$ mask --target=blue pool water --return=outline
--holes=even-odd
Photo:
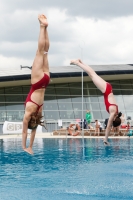
[[[115,200],[120,199],[122,200],[133,199],[133,139],[110,139],[110,147],[104,147],[101,139],[80,139],[76,138],[72,139],[36,139],[34,146],[34,156],[29,155],[21,149],[21,139],[8,139],[0,140],[0,200],[76,200]]]

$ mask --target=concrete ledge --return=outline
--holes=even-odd
[[[57,138],[63,138],[67,139],[68,138],[74,138],[72,139],[77,138],[104,138],[104,136],[95,136],[91,135],[93,136],[88,135],[90,136],[83,135],[85,136],[77,135],[79,136],[64,135],[52,135],[52,133],[37,133],[35,138],[52,138],[50,139]],[[0,139],[9,139],[11,138],[22,139],[22,134],[15,134],[11,135],[11,134],[9,135],[5,134],[7,135],[0,135]],[[109,136],[109,138],[119,138],[121,139],[128,138],[130,137],[128,136]],[[28,138],[30,138],[30,134],[28,134]],[[133,138],[133,136],[132,136],[129,138]]]

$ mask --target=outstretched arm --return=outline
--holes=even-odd
[[[105,131],[105,137],[104,141],[105,145],[109,145],[108,141],[108,137],[111,130],[112,125],[114,118],[115,113],[111,113],[108,121],[106,130]]]
[[[30,119],[30,113],[26,112],[23,119],[23,124],[22,137],[22,147],[25,151],[26,147],[27,135],[28,126],[28,123]]]

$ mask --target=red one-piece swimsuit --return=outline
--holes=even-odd
[[[25,103],[25,107],[27,102],[31,102],[37,105],[37,110],[36,112],[37,114],[40,108],[43,104],[41,105],[39,105],[35,102],[31,100],[31,96],[34,91],[42,88],[46,88],[48,86],[50,79],[50,77],[46,74],[44,74],[43,78],[36,83],[31,85],[31,88],[29,94],[28,93]]]
[[[114,106],[116,106],[117,112],[118,114],[118,106],[115,104],[110,104],[108,100],[108,97],[110,93],[113,93],[111,84],[107,82],[106,86],[106,90],[104,94],[103,92],[104,96],[104,100],[107,112],[109,113],[109,107],[113,105]]]

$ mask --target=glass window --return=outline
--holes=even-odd
[[[88,99],[86,97],[86,107],[85,105],[84,109],[89,110],[91,110],[91,104],[90,104],[88,100],[87,102]]]
[[[30,90],[30,86],[24,86],[22,87],[23,95],[23,101],[24,103]]]
[[[0,94],[2,94],[3,96],[4,92],[4,88],[0,88]]]
[[[73,108],[77,110],[78,108],[78,110],[82,110],[82,102],[79,103],[75,102],[72,104]],[[86,110],[87,108],[85,103],[83,103],[83,110]]]
[[[132,112],[128,111],[126,113],[127,118],[129,115],[133,121],[133,110]]]
[[[82,110],[76,109],[74,109],[74,119],[82,119]],[[83,110],[83,118],[85,118],[86,113],[86,109],[84,112]]]
[[[93,109],[93,118],[94,120],[98,119],[102,119],[101,112],[99,111],[94,111]]]
[[[7,115],[6,111],[1,111],[0,114],[0,122],[2,122],[6,120],[7,120],[6,117],[6,113]]]
[[[5,98],[6,102],[19,102],[23,103],[23,99],[22,95],[17,95],[11,94],[13,95],[5,95]]]
[[[58,102],[71,102],[70,93],[69,89],[68,84],[61,84],[63,85],[58,86],[60,85],[57,85],[55,91],[56,89],[56,93],[58,100]]]
[[[131,84],[133,88],[133,79],[129,80],[131,81]]]
[[[100,106],[99,103],[91,103],[92,110],[100,110]]]
[[[100,102],[104,102],[104,97],[101,91],[99,90],[95,91],[97,92],[98,100]]]
[[[58,106],[57,102],[50,101],[49,103],[49,101],[45,101],[44,104],[44,110],[51,110],[49,111],[54,110],[58,110]]]
[[[113,94],[116,95],[121,95],[121,90],[119,89],[120,90],[114,89],[113,90]]]
[[[10,121],[18,121],[22,120],[24,115],[24,111],[14,111],[16,112],[12,111],[7,111],[7,120]]]
[[[51,99],[53,103],[54,101],[57,102],[56,97],[56,95],[55,90],[53,85],[51,86],[49,86],[46,90],[44,100],[45,102],[50,100],[51,102]]]
[[[133,90],[131,89],[124,89],[126,90],[121,90],[121,94],[124,95],[133,95]]]
[[[23,86],[22,88],[23,94],[27,95],[28,94],[30,90],[30,86]]]
[[[121,93],[124,95],[133,95],[133,89],[131,85],[131,81],[129,80],[124,81],[126,80],[120,80],[121,88]]]
[[[100,109],[103,111],[107,110],[106,109],[105,104],[104,102],[100,102],[99,105],[100,105]]]
[[[123,95],[123,98],[126,111],[127,110],[132,110],[133,112],[133,95],[127,96],[129,95]]]
[[[71,83],[69,84],[70,90],[71,97],[72,96],[82,96],[82,87],[81,83]]]
[[[13,111],[18,110],[24,110],[24,104],[12,103],[7,103],[5,104],[6,106],[6,110],[15,110]]]
[[[121,95],[117,95],[119,96],[115,96],[116,101],[118,106],[119,111],[124,110],[125,110],[125,104],[124,106],[123,96]]]
[[[0,110],[5,110],[5,102],[4,104],[5,100],[4,89],[2,87],[0,90]]]
[[[0,110],[5,110],[6,109],[5,104],[6,103],[0,103]]]
[[[132,89],[131,82],[130,80],[120,80],[120,83],[121,89]]]
[[[87,97],[84,97],[86,103],[89,104],[90,104],[90,96],[85,96]]]
[[[9,87],[5,88],[5,94],[22,94],[22,87],[20,86],[18,87]]]
[[[72,103],[64,103],[60,102],[59,104],[58,102],[59,110],[72,110]]]
[[[72,100],[72,102],[82,102],[82,83],[71,83],[69,84],[70,88],[70,92]],[[83,95],[83,102],[85,102],[85,99]],[[84,93],[84,90],[83,91]]]
[[[113,81],[115,80],[111,81],[113,80],[109,81],[108,81],[112,86],[113,90],[113,92],[116,88],[117,90],[121,88],[120,85],[120,81],[115,81],[117,80]]]
[[[87,82],[86,85],[87,88],[90,89],[96,89],[96,87],[93,82]]]
[[[51,119],[56,120],[60,119],[59,115],[59,111],[44,111],[45,117],[46,120]]]
[[[100,119],[104,119],[109,118],[109,113],[107,111],[103,111],[101,112],[101,116],[102,118]]]
[[[92,102],[98,102],[97,91],[96,89],[91,89],[89,90],[90,100]]]
[[[72,100],[72,102],[75,103],[79,102],[82,103],[82,96],[80,97],[74,97],[73,95]],[[83,96],[83,102],[85,102],[85,98]]]
[[[67,119],[82,119],[82,82],[75,83],[50,84],[45,93],[44,102],[44,113],[45,118],[50,120]],[[19,120],[19,121],[23,119],[24,109],[24,102],[30,89],[30,86],[18,86],[15,87],[0,88],[0,121],[11,120]],[[100,90],[97,89],[93,82],[84,82],[83,95],[84,93],[83,100],[83,112],[84,118],[87,109],[91,110],[92,115],[93,119],[104,119],[109,117],[109,115],[105,108],[104,99],[103,95]],[[125,116],[130,115],[132,116],[133,110],[133,80],[112,80],[108,82],[112,84],[114,94],[119,108],[119,111],[124,112]]]
[[[74,119],[74,114],[72,110],[67,110],[69,111],[65,110],[67,111],[61,111],[60,109],[60,118],[63,119]]]

